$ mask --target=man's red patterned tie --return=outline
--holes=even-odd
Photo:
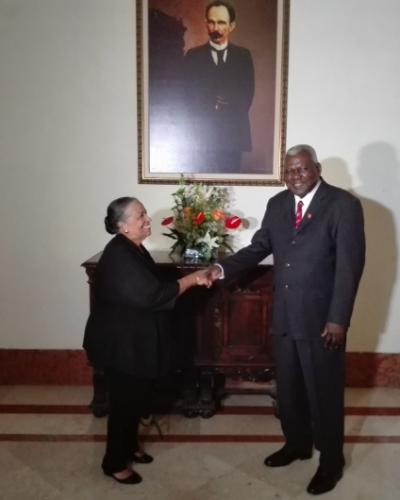
[[[297,207],[295,217],[295,221],[294,225],[295,229],[298,229],[301,223],[303,215],[302,212],[303,202],[300,200],[297,205]]]

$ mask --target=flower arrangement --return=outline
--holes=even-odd
[[[232,251],[229,241],[231,236],[228,230],[237,229],[241,224],[241,219],[234,215],[229,215],[226,210],[228,203],[228,194],[225,188],[214,186],[206,186],[202,184],[187,184],[184,179],[177,191],[173,193],[174,205],[172,209],[172,215],[162,221],[162,226],[167,226],[170,232],[162,234],[177,241],[172,245],[171,252],[178,251],[182,254],[209,260],[216,256],[218,249],[222,247]]]

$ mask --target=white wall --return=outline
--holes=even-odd
[[[81,262],[101,249],[108,239],[102,224],[106,203],[118,196],[132,193],[143,200],[154,220],[149,248],[169,248],[169,240],[161,235],[160,220],[168,211],[174,186],[137,185],[136,158],[137,151],[134,4],[133,0],[0,0],[0,220],[2,232],[0,251],[0,348],[79,348],[88,311],[88,290]],[[287,144],[307,142],[315,146],[321,158],[325,179],[360,195],[365,209],[368,244],[368,258],[349,341],[349,350],[356,351],[400,352],[400,295],[397,255],[400,214],[395,203],[400,191],[399,170],[400,63],[398,55],[400,3],[396,0],[292,0],[291,14]],[[248,242],[262,216],[267,199],[280,189],[266,187],[234,187],[234,210],[254,219],[254,225],[236,240],[236,247]]]

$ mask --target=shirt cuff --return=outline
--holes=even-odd
[[[220,269],[221,273],[218,279],[221,280],[225,278],[225,275],[224,270],[221,264],[217,263],[214,263],[215,267],[216,266]]]

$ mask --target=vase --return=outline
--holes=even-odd
[[[218,248],[213,248],[211,249],[202,247],[204,248],[186,248],[183,254],[183,258],[184,262],[191,263],[208,262],[212,260],[216,259],[218,252]]]
[[[199,249],[191,248],[186,248],[183,254],[183,258],[184,262],[189,263],[197,263],[203,260],[204,260],[203,254],[202,253]]]

